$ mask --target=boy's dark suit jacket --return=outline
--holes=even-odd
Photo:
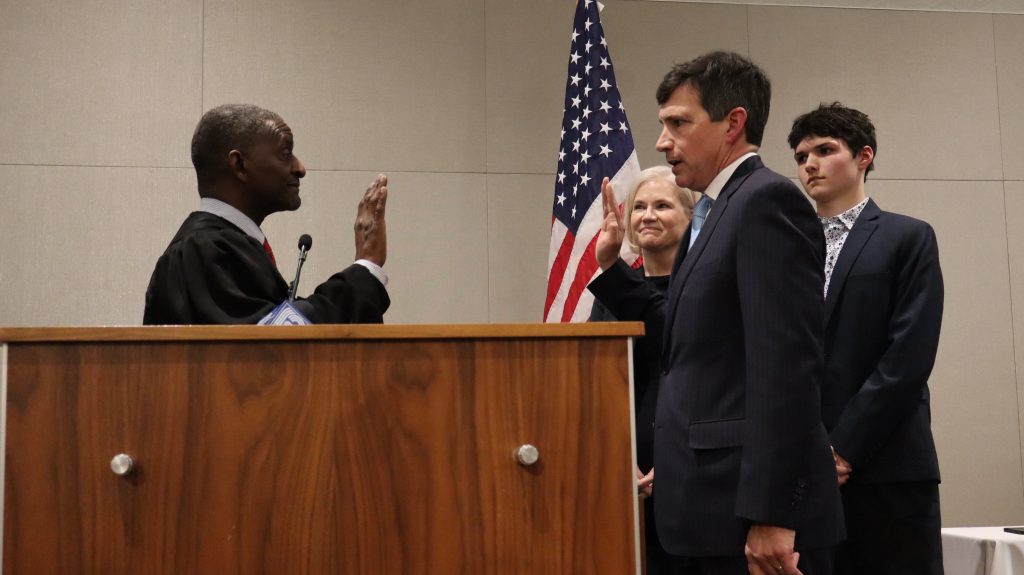
[[[664,379],[658,400],[655,436],[655,501],[659,538],[670,553],[687,556],[741,556],[752,521],[795,529],[797,550],[828,547],[843,538],[844,528],[835,468],[820,410],[820,386],[823,376],[823,297],[824,237],[819,221],[802,193],[787,179],[765,168],[758,156],[743,161],[719,195],[695,243],[689,251],[690,229],[684,234],[667,297],[658,297],[630,274],[622,261],[597,278],[590,288],[621,317],[645,317],[649,325],[665,320]]]
[[[836,452],[849,461],[854,469],[850,482],[877,483],[939,480],[939,468],[931,429],[928,379],[935,359],[940,332],[944,292],[936,239],[932,228],[925,222],[880,210],[873,200],[869,200],[847,237],[835,266],[826,300],[825,371],[822,414]]]

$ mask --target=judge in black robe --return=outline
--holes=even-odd
[[[196,170],[202,209],[189,215],[155,266],[146,295],[145,324],[255,324],[288,298],[288,285],[280,274],[259,225],[273,212],[297,210],[301,203],[299,195],[300,180],[305,176],[305,167],[293,152],[294,138],[290,128],[278,114],[252,105],[228,104],[209,110],[201,119],[192,138],[192,160]],[[384,212],[387,195],[387,178],[380,174],[367,190],[358,208],[355,229],[356,263],[320,284],[310,297],[295,301],[295,307],[314,323],[380,323],[390,303],[384,284],[383,265],[387,254]]]
[[[207,212],[193,212],[187,218],[157,263],[147,291],[143,324],[255,324],[288,297],[288,285],[260,243],[224,218]],[[295,300],[294,306],[314,323],[381,323],[390,301],[384,286],[362,265],[354,264],[320,284],[308,298]]]

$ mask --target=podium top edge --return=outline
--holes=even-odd
[[[596,322],[592,323],[556,324],[537,323],[519,324],[398,324],[390,325],[372,324],[293,326],[259,326],[247,325],[225,326],[114,326],[92,327],[22,327],[0,328],[0,343],[63,342],[145,342],[168,341],[233,341],[344,340],[459,339],[563,338],[636,337],[644,334],[644,325],[640,322]]]

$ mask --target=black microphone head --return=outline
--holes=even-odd
[[[311,236],[307,234],[303,234],[299,239],[298,244],[298,248],[302,251],[307,251],[311,250],[312,240]]]

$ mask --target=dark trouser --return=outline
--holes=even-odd
[[[644,509],[645,548],[646,570],[647,575],[673,575],[672,564],[673,559],[661,546],[657,533],[654,512],[653,498],[647,498],[643,501]]]
[[[870,573],[874,575],[896,574],[905,575],[943,575],[938,484],[934,482],[906,482],[879,484],[847,484],[841,488],[847,531],[847,541],[836,548],[835,571],[837,575]]]
[[[698,558],[672,557],[673,564],[672,570],[668,572],[674,575],[749,575],[746,557],[702,557]],[[800,556],[798,567],[804,575],[832,575],[832,549],[804,550]]]

